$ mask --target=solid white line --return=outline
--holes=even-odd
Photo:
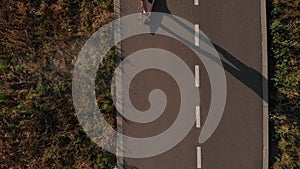
[[[200,77],[199,72],[199,65],[195,65],[195,87],[200,87],[200,80],[199,75]]]
[[[198,46],[199,46],[199,39],[200,35],[199,37],[200,29],[200,28],[198,24],[196,24],[195,27],[195,45]]]
[[[197,169],[201,169],[202,167],[201,154],[201,147],[197,147]]]
[[[201,127],[201,122],[200,119],[201,121],[200,114],[200,106],[196,106],[196,127],[199,128]]]
[[[263,169],[268,169],[269,167],[269,113],[268,115],[269,110],[268,95],[268,67],[268,46],[267,39],[268,41],[267,34],[267,2],[264,0],[260,0],[261,17],[261,21],[262,49],[262,76],[261,76],[263,80],[262,81],[263,89],[262,87],[263,99],[262,98],[263,106]]]
[[[199,0],[194,0],[194,4],[196,5],[199,5]]]

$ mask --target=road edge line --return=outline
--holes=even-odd
[[[116,169],[123,169],[124,163],[124,159],[123,154],[118,148],[119,145],[123,146],[123,138],[118,138],[118,134],[117,137],[116,157],[117,159]],[[114,5],[114,19],[117,19],[121,17],[120,0],[115,0],[113,1]],[[121,57],[120,59],[122,52],[121,47],[121,43],[119,43],[119,44],[115,46],[115,51],[117,54],[116,60],[116,64],[119,65],[121,62]],[[123,131],[123,122],[122,118],[119,114],[118,110],[116,110],[117,129],[117,131]],[[121,39],[121,32],[115,30],[116,27],[120,27],[120,19],[119,22],[114,25],[114,38],[117,39]],[[118,82],[122,83],[122,79],[119,78]],[[122,88],[120,89],[118,89],[118,92],[119,90],[122,94]],[[115,97],[118,95],[115,93]],[[115,89],[115,92],[117,91],[117,89]],[[115,82],[117,83],[117,79]],[[116,83],[115,86],[117,86]],[[120,76],[122,76],[121,74]],[[119,84],[118,86],[120,86]],[[122,104],[121,102],[120,104]]]
[[[269,167],[269,117],[268,88],[268,53],[267,48],[268,50],[267,37],[267,7],[266,0],[260,0],[261,21],[262,44],[262,87],[263,97],[262,101],[263,109],[263,169],[268,169]]]

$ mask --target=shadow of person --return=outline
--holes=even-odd
[[[263,92],[263,87],[268,83],[268,79],[265,78],[261,73],[254,69],[248,66],[244,63],[239,60],[234,56],[224,49],[215,43],[211,42],[214,48],[223,56],[225,60],[227,60],[230,64],[221,59],[222,65],[225,70],[253,91],[258,96],[266,102],[268,102],[268,94]],[[166,25],[164,25],[160,22],[156,22],[157,17],[161,17],[157,19],[162,19],[163,15],[154,15],[155,17],[151,25],[155,29],[160,28],[168,32],[174,36],[178,39],[187,44],[192,48],[213,61],[218,61],[217,57],[204,50],[201,48],[195,47],[194,43],[189,41],[180,35],[176,33]],[[176,16],[170,15],[165,16],[168,17],[192,34],[195,33],[191,26],[187,25],[180,20]],[[210,45],[210,40],[205,37],[200,35],[201,42],[207,44],[205,45]]]
[[[153,5],[150,12],[154,12],[161,13],[171,14],[171,13],[168,7],[166,0],[149,0],[147,1],[152,4],[153,3]],[[156,31],[157,31],[161,24],[160,24],[163,18],[163,15],[156,16],[154,19],[154,16],[150,14],[148,22],[145,24],[148,24],[150,27],[150,31],[152,35],[154,35]],[[155,20],[155,22],[151,22],[151,20]],[[152,2],[154,1],[154,3]]]
[[[239,60],[217,44],[213,43],[213,44],[215,48],[226,60],[230,62],[233,66],[223,61],[222,62],[224,69],[249,88],[254,92],[262,99],[267,102],[269,101],[267,95],[264,95],[263,90],[263,85],[260,84],[266,84],[268,80],[259,72],[252,68],[248,66]]]
[[[149,12],[159,12],[169,14],[171,14],[170,9],[169,11],[168,6],[166,0],[156,0],[153,5],[152,10]],[[152,0],[148,0],[149,3],[151,3],[154,1]]]

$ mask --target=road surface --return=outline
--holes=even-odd
[[[196,128],[196,124],[184,140],[174,148],[160,155],[148,158],[137,159],[131,158],[124,158],[123,167],[135,169],[196,169],[197,165],[204,169],[263,169],[263,101],[268,102],[263,96],[262,83],[267,80],[262,76],[262,49],[261,16],[260,0],[246,0],[242,1],[232,0],[200,0],[197,6],[194,0],[156,0],[152,12],[162,12],[178,16],[198,25],[203,32],[207,35],[214,45],[220,56],[225,70],[227,83],[227,98],[225,110],[221,121],[213,136],[203,144],[199,144],[198,139],[201,129]],[[133,104],[138,110],[146,110],[150,106],[147,98],[150,91],[157,88],[162,89],[165,93],[168,99],[167,107],[162,116],[153,122],[146,124],[141,124],[128,121],[123,122],[123,133],[133,137],[147,137],[156,135],[162,132],[172,125],[177,116],[180,106],[180,95],[178,86],[172,77],[166,73],[158,70],[147,70],[137,75],[131,83],[130,92],[130,97]],[[182,59],[193,71],[196,65],[200,65],[200,85],[199,90],[201,97],[200,108],[202,125],[205,121],[210,106],[211,90],[208,75],[202,63],[191,50],[176,40],[160,35],[145,34],[128,38],[121,43],[123,57],[126,57],[137,51],[148,48],[158,48],[170,51]],[[120,0],[121,17],[138,12],[139,0]],[[201,147],[201,158],[197,152],[197,147]],[[199,159],[202,164],[199,166]]]

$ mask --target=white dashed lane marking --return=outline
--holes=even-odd
[[[200,73],[199,69],[199,65],[195,65],[195,87],[198,87],[196,88],[200,87],[200,74],[198,73]]]
[[[196,106],[196,127],[199,128],[201,127],[201,122],[200,119],[201,121],[200,114],[200,106]]]
[[[202,167],[202,158],[201,147],[197,147],[197,169],[201,169]],[[200,86],[200,78],[199,69],[199,65],[196,65],[195,68],[195,85],[198,89]],[[200,44],[200,39],[199,41],[200,33],[200,28],[198,24],[196,24],[195,27],[195,46],[199,46]],[[200,128],[201,126],[200,106],[196,106],[196,128]],[[197,5],[199,5],[199,0],[194,0],[194,4]]]
[[[197,147],[197,169],[201,169],[202,168],[202,164],[201,157],[202,159],[201,154],[202,154],[201,151],[201,147]]]
[[[200,35],[199,37],[200,29],[199,24],[196,24],[195,27],[195,46],[199,46],[199,39]]]

